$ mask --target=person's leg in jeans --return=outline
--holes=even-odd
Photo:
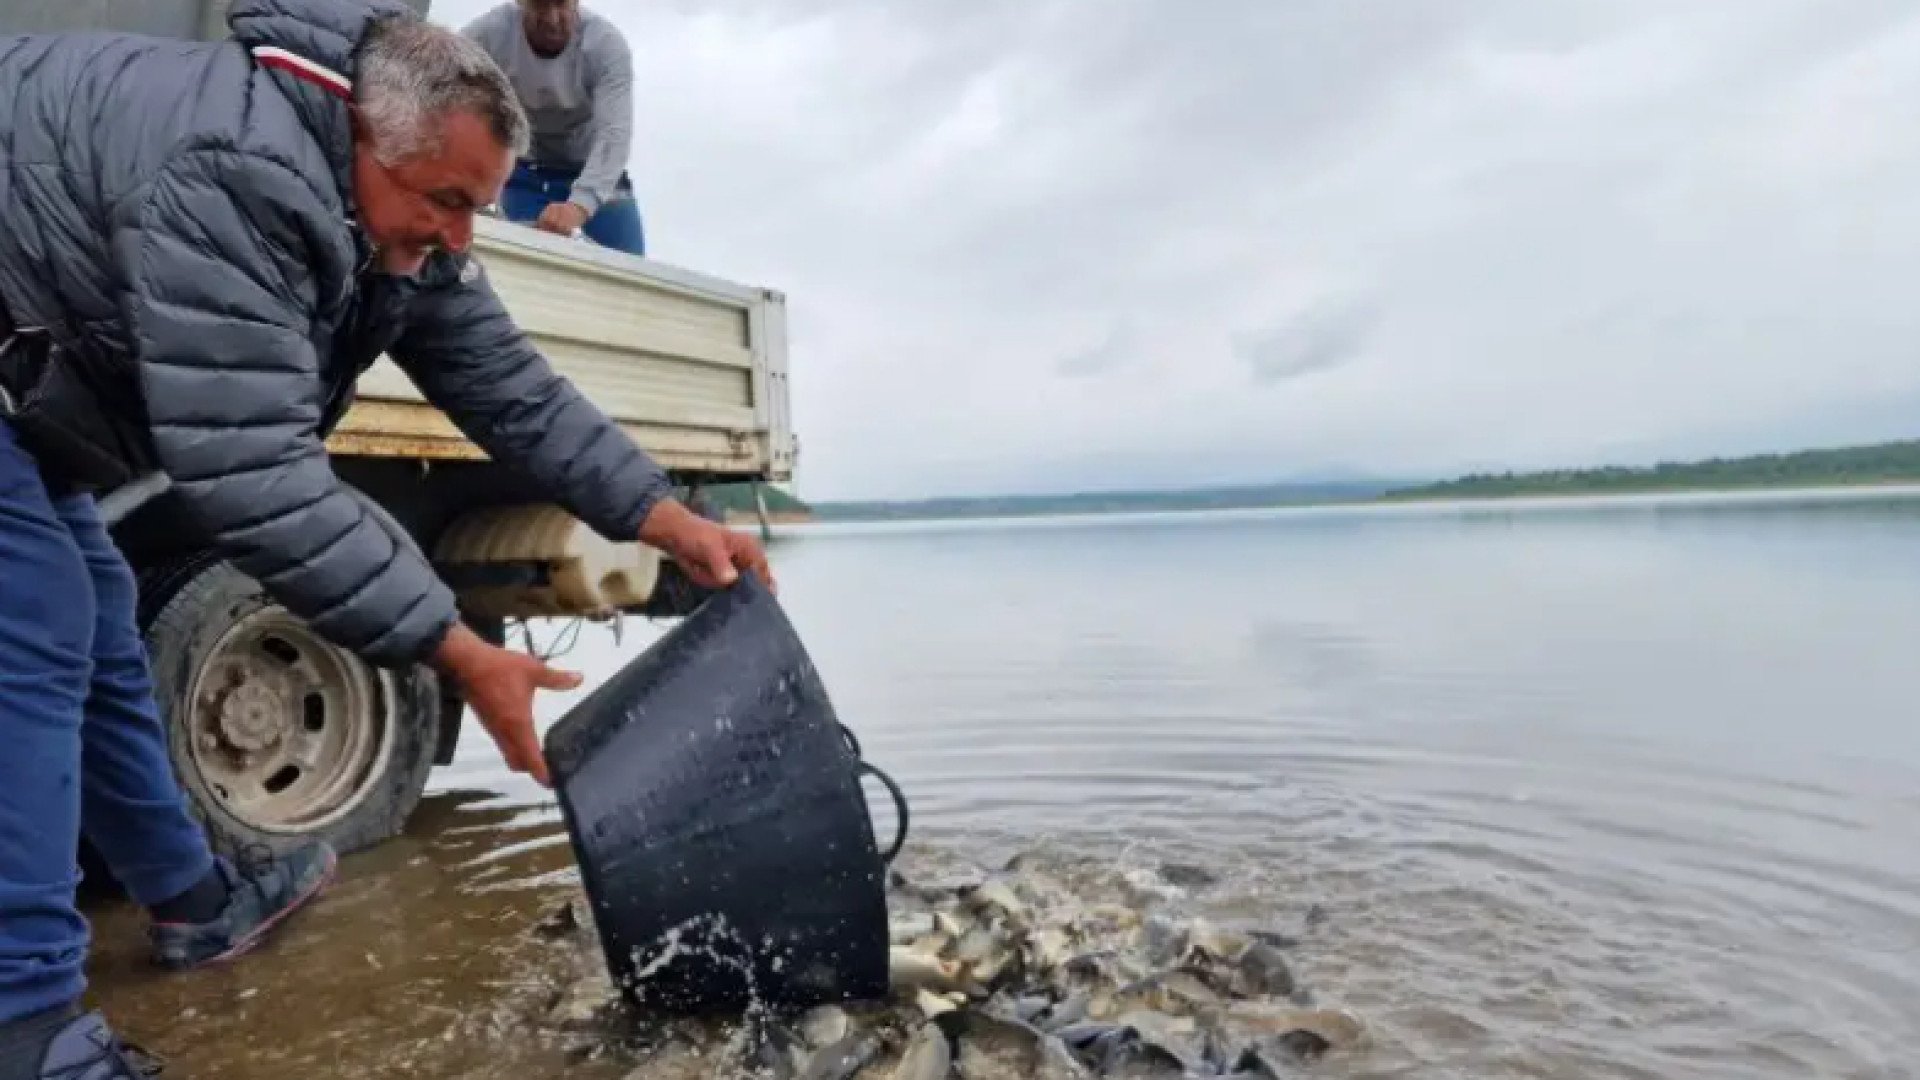
[[[83,781],[83,719],[90,690],[96,610],[87,562],[57,511],[34,459],[17,445],[10,423],[0,418],[0,1080],[46,1080],[63,1077],[134,1080],[140,1073],[99,1014],[79,1014],[90,928],[74,906]]]
[[[82,728],[82,820],[86,835],[133,899],[151,912],[154,954],[163,967],[184,968],[239,954],[257,942],[277,921],[315,895],[331,876],[335,856],[322,844],[298,851],[282,862],[264,861],[242,873],[225,860],[216,860],[172,770],[144,644],[136,622],[137,587],[134,575],[106,529],[90,495],[57,499],[52,503],[88,571],[95,620],[91,646],[91,672]]]
[[[499,203],[502,214],[510,221],[531,226],[554,199],[547,190],[545,182],[531,167],[523,163],[517,163],[501,193]]]
[[[572,178],[567,174],[549,170],[538,170],[521,162],[516,166],[501,194],[499,207],[507,220],[532,226],[550,204],[567,199],[571,195]],[[599,208],[581,229],[589,239],[604,246],[639,256],[645,256],[645,239],[642,219],[629,182],[623,178],[613,199]]]
[[[622,190],[611,200],[600,207],[582,228],[588,238],[601,245],[638,256],[645,256],[645,243],[643,225],[637,202],[623,184]]]
[[[74,905],[82,787],[82,720],[88,691],[95,609],[86,562],[54,507],[33,459],[18,447],[9,424],[0,419],[0,748],[0,1024],[72,1004],[82,993],[89,927]]]
[[[166,967],[185,968],[242,952],[321,889],[335,866],[331,848],[316,843],[242,873],[213,858],[172,772],[137,626],[134,576],[104,528],[90,497],[52,497],[35,459],[20,446],[10,423],[0,419],[0,1080],[39,1075],[41,1062],[107,1062],[117,1051],[98,1017],[77,1017],[90,928],[75,907],[78,844],[84,805],[87,833],[122,884],[153,913],[155,960]]]
[[[183,969],[234,957],[256,945],[278,922],[319,894],[331,879],[337,859],[327,844],[311,843],[278,858],[251,858],[242,870],[212,854],[200,824],[189,814],[187,797],[173,773],[144,645],[136,621],[137,586],[133,573],[104,526],[91,496],[76,496],[53,503],[88,569],[96,619],[92,642],[92,670],[82,732],[83,821],[86,835],[133,899],[147,909],[154,920],[150,932],[156,962],[168,968]]]
[[[173,776],[166,745],[167,734],[157,708],[145,648],[136,625],[137,586],[131,570],[101,522],[91,497],[74,496],[53,501],[87,567],[93,594],[92,672],[82,731],[82,821],[87,836],[131,898],[150,909],[182,895],[213,871],[213,858],[200,825],[189,815],[185,794]]]

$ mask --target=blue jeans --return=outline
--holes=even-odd
[[[519,162],[500,196],[501,208],[508,220],[531,225],[548,205],[568,200],[579,171]],[[582,228],[588,238],[601,245],[640,256],[645,256],[644,228],[629,179],[624,173],[618,183],[615,196],[596,211]]]
[[[80,827],[137,903],[149,906],[180,895],[210,871],[213,859],[204,834],[193,818],[171,768],[135,613],[136,579],[99,519],[90,495],[50,495],[33,458],[17,444],[11,424],[0,418],[0,1023],[71,1002],[82,993],[90,927],[75,908]]]

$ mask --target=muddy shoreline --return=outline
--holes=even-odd
[[[314,907],[257,951],[229,966],[185,975],[160,974],[144,962],[143,921],[123,900],[95,900],[88,905],[97,943],[89,1001],[106,1009],[128,1038],[162,1059],[165,1079],[285,1077],[763,1077],[832,1080],[834,1071],[816,1064],[847,1037],[871,1036],[873,1046],[845,1043],[837,1052],[858,1052],[840,1080],[877,1080],[892,1075],[932,1019],[957,1060],[971,1054],[969,1078],[1025,1074],[983,1069],[970,1046],[1022,1033],[1002,1020],[1064,1043],[1061,1031],[1088,1040],[1105,1035],[1107,1046],[1164,1044],[1184,1059],[1208,1060],[1201,1017],[1237,1009],[1238,1023],[1261,1026],[1275,1053],[1285,1045],[1273,1040],[1314,1023],[1335,1023],[1332,1038],[1343,1045],[1358,1037],[1359,1013],[1335,1009],[1325,988],[1309,986],[1306,955],[1313,948],[1315,908],[1239,925],[1211,922],[1190,903],[1217,883],[1216,872],[1189,865],[1121,867],[1110,860],[1029,854],[1012,868],[987,868],[937,840],[908,846],[890,891],[897,996],[837,1011],[843,1025],[838,1039],[819,1044],[820,1019],[775,1015],[720,1021],[658,1021],[638,1015],[615,1000],[591,929],[565,913],[583,911],[571,850],[551,806],[506,805],[474,793],[434,796],[405,836],[345,862],[341,881]],[[1262,940],[1285,945],[1259,994],[1237,993],[1235,960]],[[1182,996],[1217,976],[1220,990],[1209,1014]],[[1212,1054],[1236,1066],[1262,1030]],[[1090,1068],[1064,1076],[1161,1075]]]

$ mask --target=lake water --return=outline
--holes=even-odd
[[[1322,912],[1299,963],[1320,996],[1362,1015],[1369,1038],[1315,1068],[1347,1077],[1905,1077],[1920,1038],[1920,494],[1889,492],[1291,510],[1208,515],[794,528],[775,545],[783,599],[847,722],[913,799],[914,845],[992,864],[1034,847],[1131,866],[1199,862],[1225,875],[1191,902],[1221,921],[1295,929],[1312,905]],[[516,1036],[494,1047],[444,1018],[484,1010],[513,988],[524,954],[487,945],[571,872],[550,804],[499,767],[492,746],[473,728],[410,837],[364,858],[279,959],[176,989],[103,959],[107,991],[152,1024],[210,996],[233,1042],[213,1058],[224,1076],[268,1076],[292,1063],[395,1063],[358,1045],[402,1046],[409,1076],[472,1075],[469,1063],[531,1053]],[[563,662],[602,678],[655,635],[637,624],[620,645],[592,626]],[[332,1005],[303,1004],[319,969]],[[543,702],[552,718],[578,695]]]

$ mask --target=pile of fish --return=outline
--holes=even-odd
[[[1025,860],[1015,859],[1002,872],[935,884],[895,875],[890,891],[892,1000],[778,1016],[756,1011],[734,1023],[646,1022],[624,1017],[600,964],[585,905],[576,899],[541,926],[541,933],[576,943],[581,975],[553,996],[546,1023],[577,1033],[595,1032],[635,1065],[631,1080],[680,1077],[786,1080],[1087,1080],[1091,1078],[1278,1077],[1296,1075],[1299,1065],[1360,1040],[1362,1024],[1349,1010],[1315,1006],[1313,993],[1297,981],[1287,954],[1298,948],[1299,936],[1264,930],[1236,932],[1181,913],[1175,900],[1208,877],[1201,869],[1173,867],[1125,879],[1116,899],[1095,904]]]

